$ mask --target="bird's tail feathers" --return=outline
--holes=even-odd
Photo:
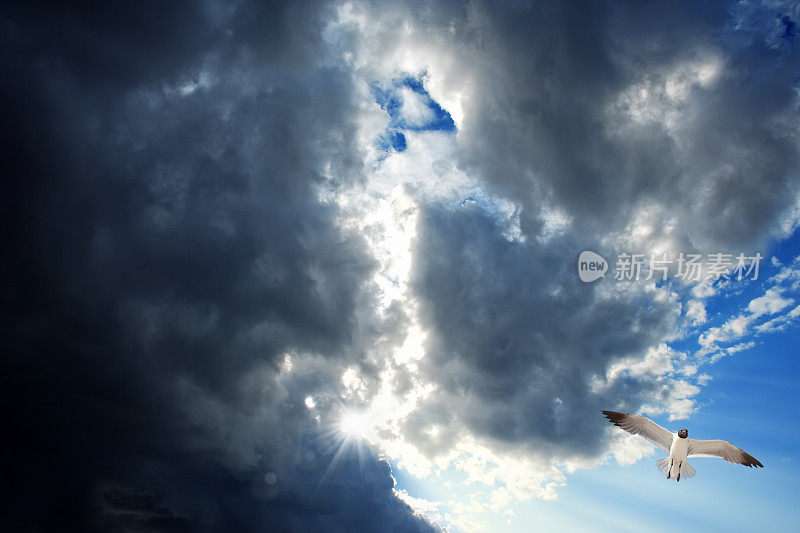
[[[685,460],[680,467],[680,479],[688,479],[694,477],[696,473],[695,469]],[[657,460],[657,467],[660,473],[665,474],[670,478],[670,458],[668,457]]]
[[[681,478],[688,479],[694,477],[696,473],[695,469],[686,461],[684,461],[681,470]]]

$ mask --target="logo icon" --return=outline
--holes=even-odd
[[[588,283],[603,277],[608,269],[608,263],[603,257],[596,253],[588,250],[581,253],[578,260],[578,273],[581,281]]]

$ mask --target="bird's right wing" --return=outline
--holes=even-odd
[[[750,467],[759,467],[763,468],[763,464],[755,458],[729,442],[721,440],[703,440],[689,439],[688,452],[688,457],[717,457],[722,458],[727,462],[740,464]]]
[[[601,411],[615,426],[619,427],[632,434],[641,436],[662,449],[669,452],[673,439],[673,434],[654,422],[642,416],[630,414],[608,411]]]

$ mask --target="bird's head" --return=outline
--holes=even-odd
[[[688,433],[687,429],[684,428],[679,430],[678,435],[680,438],[684,439],[688,437]]]

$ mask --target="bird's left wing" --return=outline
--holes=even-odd
[[[607,411],[601,411],[614,425],[619,427],[630,433],[641,436],[652,443],[660,447],[666,451],[669,451],[673,440],[673,434],[654,422],[642,416],[631,414]]]
[[[698,440],[690,438],[688,446],[688,457],[718,457],[723,459],[728,462],[739,464],[750,467],[759,467],[763,468],[763,464],[746,452],[729,442],[721,440]]]

